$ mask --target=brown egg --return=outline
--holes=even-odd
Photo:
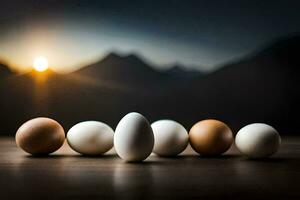
[[[36,155],[46,155],[51,153],[59,149],[63,145],[65,138],[65,134],[64,130],[60,124],[54,120],[47,118],[40,117],[28,121],[21,126],[18,130],[15,137],[17,145],[25,151],[31,154]]]
[[[222,122],[217,120],[210,119],[208,120],[204,120],[197,123],[192,127],[189,133],[189,137],[190,143],[192,147],[195,151],[201,155],[208,156],[214,156],[219,155],[225,152],[229,149],[233,142],[233,135],[231,130],[226,124]]]

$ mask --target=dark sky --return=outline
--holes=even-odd
[[[199,69],[208,70],[251,52],[274,39],[300,32],[300,1],[277,0],[221,1],[222,0],[196,1],[100,1],[59,0],[55,1],[45,0],[31,0],[25,1],[1,0],[0,13],[0,57],[19,67],[29,66],[35,56],[43,55],[47,57],[52,65],[59,66],[61,70],[72,70],[84,63],[96,60],[109,51],[116,50],[122,53],[138,52],[151,62],[158,65],[165,65],[178,62],[188,66],[199,66]]]

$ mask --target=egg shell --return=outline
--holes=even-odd
[[[203,120],[195,124],[191,129],[189,133],[189,139],[191,146],[195,151],[201,155],[208,156],[216,156],[221,154],[227,151],[231,146],[233,142],[233,135],[231,129],[224,123],[220,121],[212,119],[207,119],[209,120]]]
[[[126,115],[121,119],[116,128],[114,138],[114,146],[117,153],[120,157],[126,161],[130,162],[134,162],[141,161],[147,158],[151,154],[154,144],[154,137],[152,129],[147,119],[143,115],[133,112]]]
[[[175,156],[179,154],[183,151],[184,151],[188,144],[188,133],[187,131],[182,125],[175,121],[171,120],[159,120],[151,124],[154,136],[154,145],[153,152],[156,154],[160,156]]]
[[[40,118],[35,118],[30,120],[26,122],[17,130],[15,138],[17,146],[18,146],[26,152],[35,155],[46,155],[51,153],[59,149],[63,145],[65,138],[65,133],[63,127],[56,121],[52,119],[43,117],[38,117]]]
[[[279,134],[272,126],[262,123],[254,123],[246,126],[239,130],[236,136],[235,143],[239,151],[243,154],[251,158],[264,158],[270,156],[278,151],[279,148],[281,143],[281,139]]]
[[[113,146],[113,137],[114,133],[113,129],[106,124],[98,121],[85,121],[79,123],[75,125],[68,131],[67,136],[67,141],[70,147],[75,151],[84,155],[99,155],[104,153],[110,150]]]

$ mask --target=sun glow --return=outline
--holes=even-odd
[[[48,62],[47,58],[46,58],[42,56],[38,56],[40,57],[36,57],[33,62],[33,67],[36,71],[40,72],[44,72],[45,71],[48,69]]]

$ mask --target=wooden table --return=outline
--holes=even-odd
[[[218,199],[222,198],[241,199],[279,199],[300,199],[300,138],[283,138],[282,147],[278,153],[271,158],[263,160],[249,160],[239,155],[234,147],[223,156],[216,158],[205,158],[195,155],[189,147],[181,156],[174,158],[162,158],[152,155],[143,163],[125,163],[111,152],[103,157],[83,157],[70,150],[66,143],[59,151],[48,157],[31,157],[16,147],[13,138],[0,138],[0,200],[13,199],[128,199]]]

